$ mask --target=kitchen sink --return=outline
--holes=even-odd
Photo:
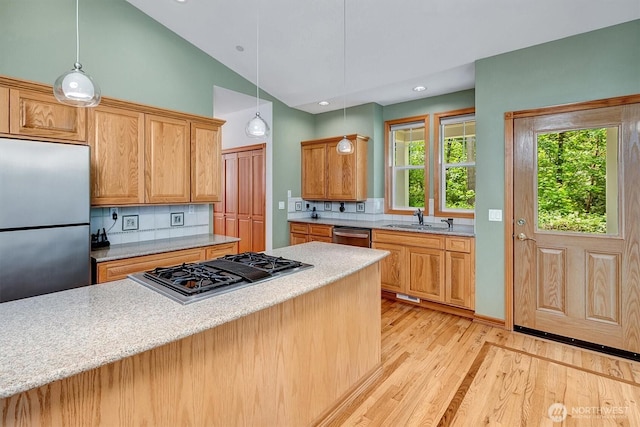
[[[395,223],[391,224],[388,224],[384,227],[393,228],[407,229],[416,230],[431,230],[448,231],[449,227],[447,225],[433,224],[418,224],[410,223],[412,224],[402,223]]]

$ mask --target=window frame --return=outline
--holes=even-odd
[[[441,139],[441,120],[448,119],[458,116],[463,116],[474,115],[475,122],[475,107],[453,110],[434,114],[434,135],[432,148],[434,163],[434,217],[465,218],[475,219],[475,208],[472,212],[467,211],[453,210],[443,210],[441,200],[441,187],[445,174],[443,162],[443,142]],[[474,164],[477,172],[477,158]]]
[[[428,215],[429,203],[430,151],[431,147],[429,123],[429,114],[385,121],[385,213],[389,214],[406,215],[411,215],[415,212],[415,208],[399,209],[395,209],[393,205],[393,182],[394,156],[392,152],[391,129],[393,126],[421,122],[423,123],[425,136],[424,145],[425,150],[424,173],[424,181],[425,195],[424,206],[425,214]]]

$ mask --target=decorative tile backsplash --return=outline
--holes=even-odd
[[[191,204],[189,205],[169,205],[122,207],[118,207],[118,218],[114,221],[110,212],[110,208],[92,208],[90,221],[92,234],[103,228],[107,231],[108,240],[112,244],[119,244],[162,239],[164,238],[188,236],[209,233],[211,220],[211,205],[205,204]]]
[[[324,218],[365,221],[374,221],[383,220],[397,222],[417,222],[417,218],[409,215],[398,215],[384,214],[384,198],[372,198],[368,199],[364,202],[343,202],[344,211],[340,212],[341,202],[317,201],[306,201],[298,197],[293,197],[288,199],[288,220],[311,217],[314,207],[319,218]],[[434,210],[433,205],[433,199],[430,199],[428,211],[431,215],[424,214],[424,221],[428,223],[439,222],[441,218],[436,218],[432,215]],[[474,225],[474,219],[464,219],[460,218],[455,220],[456,224]]]

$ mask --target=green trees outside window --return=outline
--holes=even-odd
[[[537,138],[538,199],[538,229],[547,230],[592,233],[607,233],[607,208],[608,204],[607,186],[608,166],[610,179],[617,181],[617,155],[608,160],[607,154],[612,152],[608,144],[613,145],[613,152],[617,153],[617,128],[599,128],[539,134]],[[610,194],[613,199],[616,207],[617,194]]]
[[[475,183],[476,179],[475,158],[475,138],[456,137],[458,138],[449,138],[444,141],[443,150],[443,155],[445,166],[445,207],[448,209],[464,209],[473,210],[475,206]]]

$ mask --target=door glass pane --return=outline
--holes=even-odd
[[[610,127],[537,134],[537,181],[538,229],[568,232],[607,234],[618,234],[618,127]]]
[[[450,167],[445,170],[445,195],[446,193],[445,206],[448,209],[474,209],[475,203],[475,192],[476,170],[475,166],[459,166],[455,167]]]

